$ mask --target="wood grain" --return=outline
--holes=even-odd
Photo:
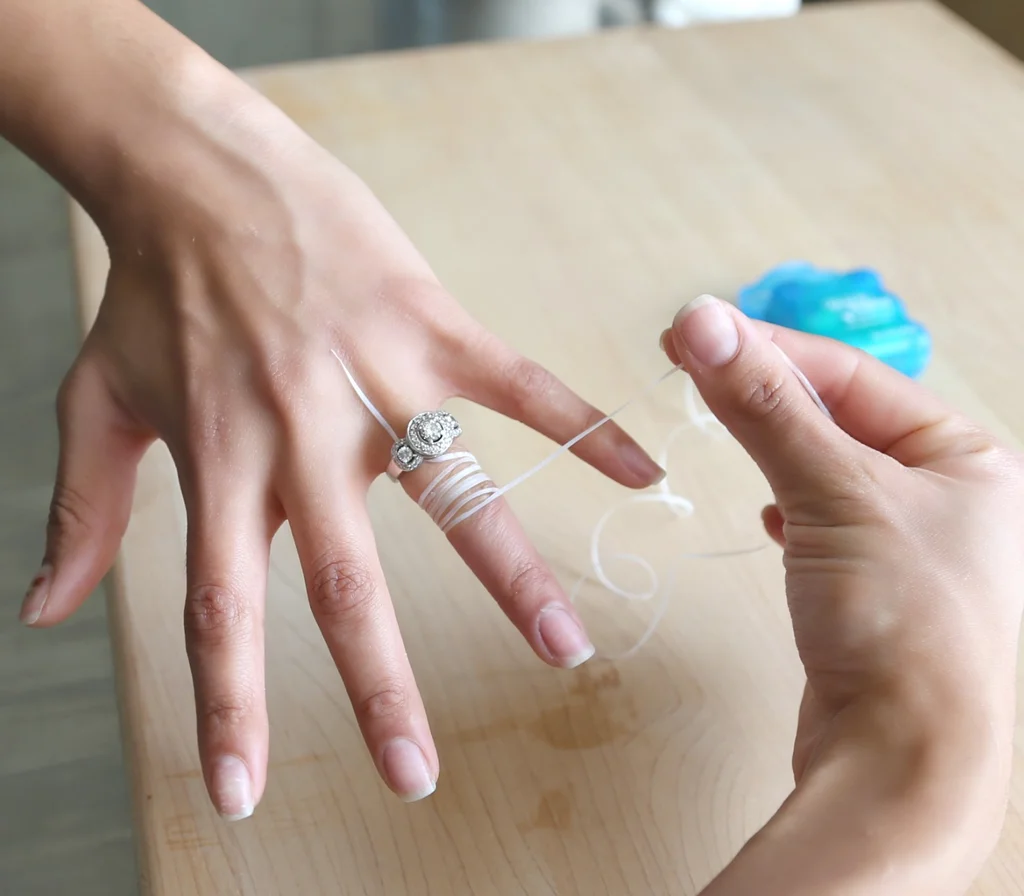
[[[680,303],[703,291],[729,296],[768,266],[791,257],[878,267],[935,334],[936,359],[926,378],[935,389],[1016,443],[1024,433],[1024,402],[1019,398],[1024,177],[1024,71],[931,3],[892,2],[812,10],[791,21],[672,32],[630,31],[565,43],[472,47],[272,68],[248,75],[256,85],[369,181],[453,291],[483,321],[601,404],[612,405],[663,371],[656,338]],[[248,823],[223,825],[209,808],[200,778],[180,617],[183,588],[183,514],[169,457],[159,448],[146,459],[111,607],[146,892],[154,894],[550,894],[695,893],[772,812],[791,785],[788,760],[801,677],[786,617],[778,555],[769,549],[735,561],[686,565],[658,636],[633,660],[562,673],[540,667],[424,517],[391,487],[373,489],[372,508],[384,565],[443,760],[436,796],[412,807],[396,803],[374,776],[340,684],[306,606],[288,535],[275,543],[267,616],[268,695],[273,728],[270,782],[262,805]],[[691,440],[672,469],[699,508],[683,530],[649,517],[623,528],[644,537],[659,568],[682,550],[731,547],[750,535],[762,487],[728,444]],[[583,571],[588,527],[613,493],[569,461],[513,495],[513,503],[567,585]],[[475,449],[500,480],[525,467],[544,446],[475,408],[458,409]],[[1017,769],[1005,837],[972,893],[1018,893],[1024,880],[1024,773]],[[82,304],[87,319],[98,307],[106,261],[98,236],[80,214],[75,218]],[[671,381],[631,414],[630,423],[652,447],[680,418],[679,384]],[[636,633],[645,608],[589,605],[601,643],[612,647]]]

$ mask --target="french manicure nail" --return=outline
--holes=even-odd
[[[711,367],[723,366],[734,358],[739,348],[739,334],[734,317],[720,300],[708,295],[702,295],[684,306],[677,314],[674,325],[684,340],[689,351],[698,361]]]
[[[550,654],[563,668],[570,669],[576,668],[594,656],[596,649],[575,619],[562,606],[554,605],[542,610],[538,624],[540,636]]]
[[[431,773],[423,751],[414,741],[400,737],[392,740],[385,747],[382,760],[385,776],[391,788],[405,802],[414,802],[431,795],[436,790],[436,781]]]
[[[238,756],[226,755],[216,759],[213,769],[212,781],[213,801],[220,815],[227,821],[237,821],[247,818],[253,814],[254,806],[251,777],[245,763]]]
[[[22,623],[30,626],[36,623],[41,615],[48,597],[50,585],[52,578],[52,567],[48,564],[44,564],[30,584],[28,591],[23,601],[19,618]]]

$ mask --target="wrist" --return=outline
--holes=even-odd
[[[12,0],[0,15],[0,132],[53,174],[103,227],[125,205],[130,205],[159,181],[182,187],[196,170],[189,167],[208,135],[236,120],[238,109],[259,97],[248,86],[136,0],[74,0],[61,7],[59,14],[34,0]]]
[[[994,845],[1004,815],[1007,776],[1002,754],[992,739],[956,725],[946,724],[872,738],[870,731],[848,739],[822,755],[795,793],[791,812],[783,815],[768,839],[785,840],[790,836],[805,837],[813,852],[829,859],[827,872],[808,893],[879,896],[926,892],[935,896],[958,896],[966,890]]]
[[[705,892],[704,896],[736,896],[754,891],[765,896],[901,896],[907,893],[928,893],[932,896],[961,896],[994,845],[1004,815],[1009,766],[1006,749],[983,719],[962,718],[923,722],[873,707],[837,720],[836,729],[821,746],[796,789],[776,815]]]

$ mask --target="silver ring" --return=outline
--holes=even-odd
[[[387,471],[389,477],[394,481],[404,472],[411,472],[417,469],[425,460],[440,457],[450,449],[455,439],[462,435],[461,426],[451,414],[445,411],[438,410],[420,413],[410,421],[405,438],[397,440],[393,445],[391,451],[391,459]]]

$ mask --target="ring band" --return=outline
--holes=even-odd
[[[395,482],[403,472],[411,472],[417,469],[424,461],[439,458],[450,449],[455,439],[462,434],[461,426],[451,414],[445,411],[437,410],[417,414],[409,423],[405,437],[394,442],[391,451],[391,460],[387,469],[388,476]]]

